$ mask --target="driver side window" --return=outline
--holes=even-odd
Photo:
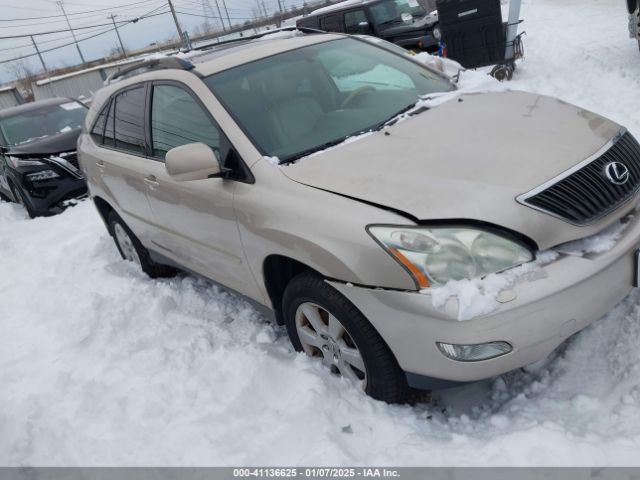
[[[363,10],[357,10],[344,13],[345,32],[349,34],[360,34],[360,24],[363,23],[369,24],[365,13]]]
[[[191,143],[201,142],[209,146],[219,157],[220,143],[220,132],[197,101],[185,89],[172,85],[154,85],[153,90],[151,116],[151,135],[153,154],[156,158],[164,160],[167,152],[175,147]]]

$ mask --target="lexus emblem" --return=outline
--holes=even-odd
[[[616,185],[623,185],[629,180],[630,174],[629,169],[623,164],[619,162],[612,162],[607,164],[605,168],[605,172],[606,176],[610,182]]]

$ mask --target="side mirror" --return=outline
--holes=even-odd
[[[167,171],[172,178],[178,181],[182,181],[199,180],[216,177],[222,177],[230,170],[221,166],[217,154],[208,146],[203,143],[192,143],[173,148],[168,151],[165,158],[165,166]]]
[[[358,30],[359,34],[364,35],[368,35],[372,33],[371,25],[367,22],[360,22],[358,25]]]

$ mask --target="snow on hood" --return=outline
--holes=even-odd
[[[461,95],[444,95],[430,101],[432,106],[430,110],[398,122],[382,131],[367,134],[360,139],[323,152],[281,169],[286,176],[299,183],[402,211],[420,220],[467,219],[488,222],[523,234],[534,240],[541,249],[594,234],[626,212],[615,212],[601,223],[590,227],[576,227],[518,203],[515,198],[553,178],[598,151],[620,131],[620,126],[598,115],[554,98],[521,92],[505,92]]]
[[[81,128],[75,128],[57,134],[39,138],[32,141],[15,146],[10,148],[9,154],[16,156],[51,155],[76,150],[77,140],[81,132]]]

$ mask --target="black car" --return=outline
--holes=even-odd
[[[87,189],[83,173],[79,169],[76,151],[76,145],[88,108],[80,102],[66,98],[54,98],[0,110],[0,197],[23,205],[31,217],[51,215],[62,211],[68,205],[69,201],[86,195]]]
[[[373,35],[406,48],[425,50],[437,49],[441,35],[436,12],[429,13],[415,0],[347,0],[314,11],[296,22],[297,27],[313,28],[331,32],[338,32],[350,34]]]

